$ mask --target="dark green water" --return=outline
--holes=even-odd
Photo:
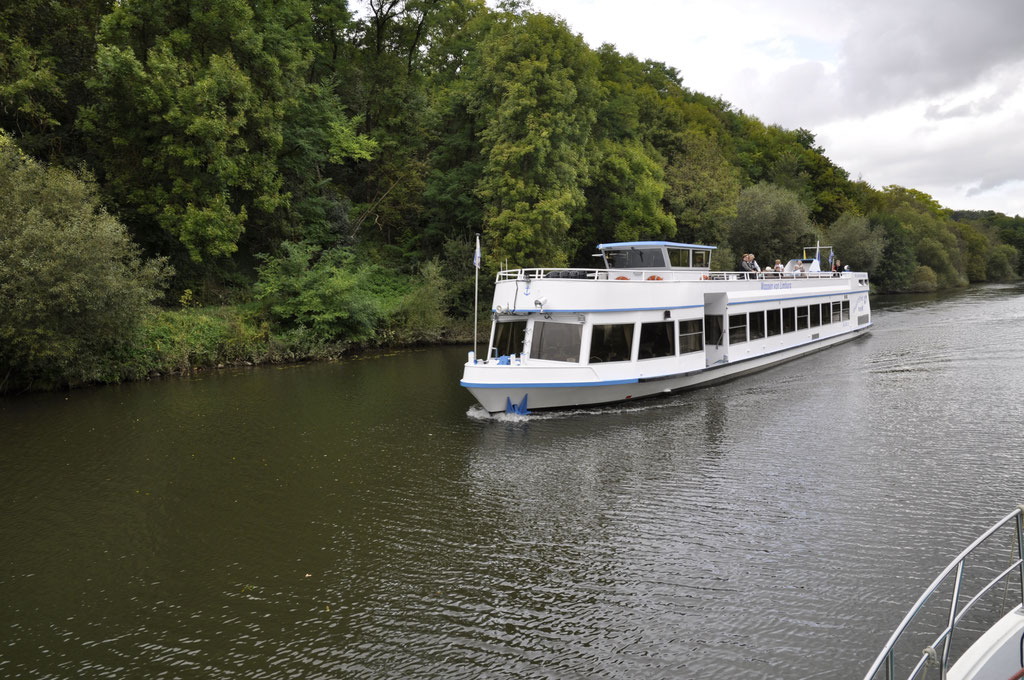
[[[329,364],[220,372],[197,377],[0,400],[0,678],[102,678],[859,678],[922,588],[976,533],[1024,501],[1024,288],[992,285],[945,297],[878,299],[871,336],[732,383],[626,407],[514,419],[485,417],[457,384],[467,348],[434,348]]]

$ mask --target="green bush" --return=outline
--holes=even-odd
[[[238,307],[219,307],[215,308],[188,308],[177,310],[153,309],[143,317],[133,352],[128,364],[132,377],[141,377],[153,371],[163,373],[188,371],[192,368],[245,361],[257,363],[266,357],[271,343],[269,328],[265,322],[261,324],[254,314]]]
[[[447,319],[445,313],[449,301],[450,293],[439,262],[435,259],[427,262],[421,267],[419,277],[415,280],[409,293],[404,297],[399,312],[402,322],[399,340],[412,343],[437,342],[442,339],[447,327]]]
[[[919,265],[916,269],[910,281],[909,288],[910,292],[932,292],[938,289],[938,276],[929,266],[923,265]]]
[[[143,260],[121,224],[101,207],[93,181],[83,174],[43,165],[24,156],[9,137],[0,133],[0,266],[0,391],[119,380],[122,376],[124,358],[133,343],[139,318],[154,300],[169,273],[164,260]]]
[[[319,247],[305,243],[283,242],[281,255],[277,257],[263,256],[254,290],[256,299],[264,304],[272,316],[290,328],[304,328],[318,341],[366,342],[375,338],[377,325],[384,315],[380,297],[373,289],[381,287],[377,267],[371,265],[357,266],[355,255],[347,249],[337,248],[324,251]]]

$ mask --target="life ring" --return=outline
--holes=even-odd
[[[614,280],[629,280],[629,277],[625,276],[619,276]]]
[[[709,280],[710,277],[707,275],[702,275],[702,280]]]
[[[659,281],[663,280],[661,276],[655,275],[650,275],[647,280],[650,281]]]

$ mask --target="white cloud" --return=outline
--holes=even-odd
[[[926,191],[948,207],[998,210],[1010,214],[1024,214],[1024,99],[1024,41],[1019,38],[1024,21],[1024,2],[1001,0],[907,0],[775,1],[649,0],[626,11],[618,0],[533,0],[536,10],[560,16],[593,46],[607,42],[642,59],[660,60],[679,70],[688,88],[723,98],[764,122],[811,129],[834,162],[875,186],[898,184]]]

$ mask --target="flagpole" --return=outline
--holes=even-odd
[[[479,233],[476,236],[476,245],[474,257],[475,281],[474,308],[474,363],[476,362],[478,338],[478,303],[479,283],[480,257],[480,248]]]

